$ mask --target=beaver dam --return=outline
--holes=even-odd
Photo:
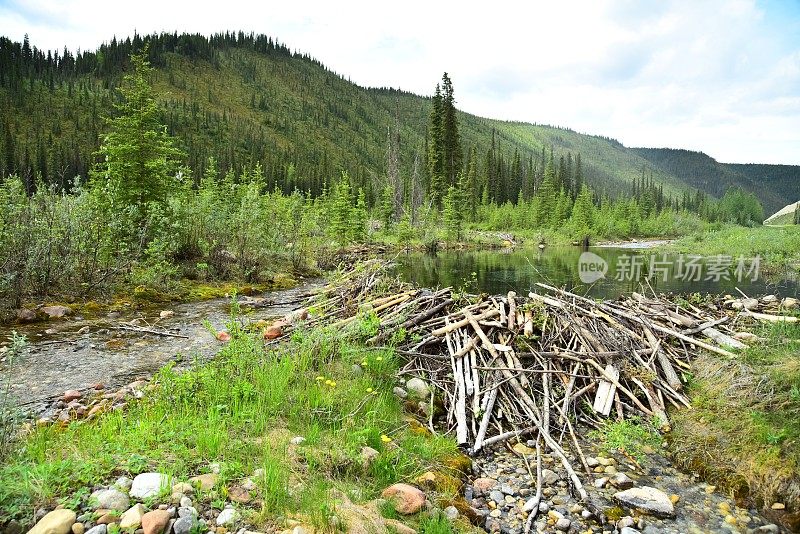
[[[535,290],[523,296],[512,291],[505,295],[459,295],[450,288],[435,290],[417,289],[381,276],[381,262],[368,262],[322,291],[310,302],[316,318],[310,321],[342,328],[368,315],[380,322],[379,333],[369,341],[374,345],[392,344],[407,361],[400,374],[420,378],[430,385],[430,399],[420,407],[431,431],[452,433],[460,446],[473,455],[494,443],[525,440],[536,447],[530,471],[536,482],[536,492],[525,504],[527,533],[536,517],[542,497],[542,456],[553,455],[566,471],[571,492],[603,523],[603,512],[591,502],[584,481],[593,480],[591,467],[582,451],[576,428],[601,428],[605,421],[639,417],[656,420],[663,430],[669,429],[668,410],[690,408],[690,402],[682,390],[694,356],[703,349],[725,358],[737,357],[731,350],[744,348],[755,336],[741,330],[757,321],[798,322],[798,317],[783,314],[784,306],[796,306],[794,299],[760,301],[744,297],[700,309],[684,301],[679,304],[662,296],[634,293],[626,299],[595,301],[546,284],[536,284]]]

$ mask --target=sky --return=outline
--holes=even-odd
[[[329,68],[363,86],[395,87],[429,96],[444,70],[451,76],[459,109],[481,116],[563,126],[582,132],[613,137],[628,146],[669,147],[702,151],[723,162],[800,164],[800,0],[686,0],[482,1],[417,1],[391,2],[330,0],[254,1],[232,0],[218,1],[0,0],[0,34],[20,41],[27,33],[32,44],[43,49],[93,49],[110,38],[164,31],[211,33],[238,30],[272,35],[295,50],[310,54]]]

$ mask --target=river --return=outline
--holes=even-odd
[[[591,247],[585,251],[578,247],[556,247],[491,250],[443,251],[433,254],[414,252],[396,257],[400,277],[423,287],[452,287],[469,291],[502,294],[512,290],[525,295],[538,282],[567,288],[577,293],[598,298],[616,298],[623,294],[641,290],[643,284],[649,284],[656,292],[729,294],[738,296],[737,287],[749,296],[773,293],[782,297],[797,297],[800,292],[800,281],[796,272],[785,271],[765,273],[760,260],[751,258],[709,256],[705,257],[664,253],[644,248],[635,249],[624,247]]]

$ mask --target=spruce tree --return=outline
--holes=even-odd
[[[440,86],[437,84],[432,101],[432,108],[428,130],[428,149],[427,154],[428,172],[430,179],[429,190],[429,194],[435,205],[440,206],[442,198],[446,191],[446,180],[444,166],[444,151],[443,146],[444,142],[443,123],[444,112],[443,109],[443,102]]]
[[[163,209],[166,205],[167,195],[178,186],[177,174],[178,163],[184,156],[175,146],[164,125],[161,121],[160,112],[149,78],[152,70],[146,58],[147,50],[142,53],[131,56],[132,72],[125,76],[121,89],[122,101],[115,105],[117,116],[109,121],[109,132],[102,137],[102,144],[97,155],[101,161],[91,174],[96,187],[103,189],[110,201],[113,211],[118,214],[132,210],[133,219],[128,223],[141,225],[151,209]]]
[[[447,180],[447,185],[456,185],[459,173],[462,168],[463,153],[461,145],[455,106],[454,92],[452,82],[445,71],[442,78],[443,104],[442,130],[443,138],[444,174]]]

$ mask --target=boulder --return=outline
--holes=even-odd
[[[659,517],[666,517],[670,518],[675,516],[675,511],[673,503],[667,494],[662,491],[652,487],[646,486],[632,488],[615,493],[613,497],[619,504]]]
[[[36,321],[37,317],[36,311],[24,308],[16,310],[16,315],[18,322],[23,323],[27,323]]]
[[[89,502],[93,509],[98,509],[115,510],[121,512],[127,510],[130,506],[130,500],[128,496],[117,488],[109,488],[111,489],[98,490],[91,494]]]
[[[169,476],[165,474],[152,472],[148,473],[143,473],[138,475],[134,478],[130,492],[130,496],[137,499],[144,499],[158,495],[164,489],[171,488],[171,480]]]
[[[382,492],[382,497],[392,502],[395,509],[399,514],[408,515],[419,512],[425,504],[426,500],[425,494],[417,488],[408,484],[402,483],[398,483],[390,486]]]
[[[60,305],[55,305],[53,306],[45,306],[40,308],[41,312],[45,314],[50,318],[62,318],[72,314],[72,310],[68,307]]]
[[[76,513],[67,509],[58,509],[45,514],[27,534],[67,534],[71,533],[71,528],[76,520]]]

